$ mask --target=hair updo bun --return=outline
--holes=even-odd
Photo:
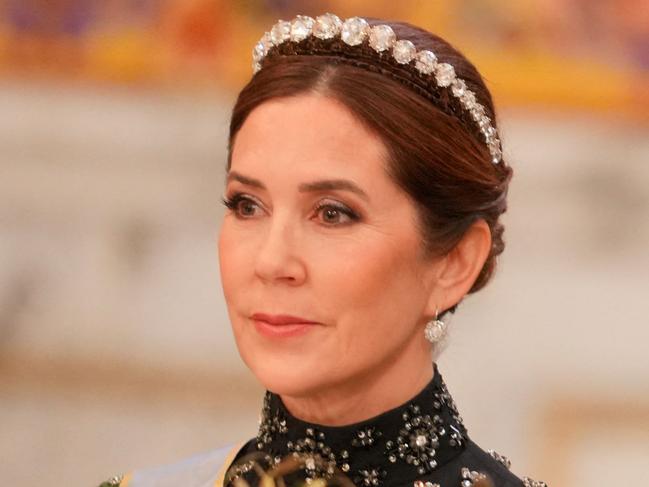
[[[422,94],[415,85],[410,87],[377,69],[335,56],[309,55],[283,55],[270,57],[240,93],[233,110],[229,136],[228,167],[235,137],[247,117],[255,107],[272,98],[292,96],[308,92],[317,92],[333,98],[345,105],[363,124],[378,135],[388,149],[387,172],[417,206],[423,249],[426,255],[442,256],[451,251],[475,221],[483,219],[490,228],[492,239],[490,252],[469,293],[477,292],[488,283],[495,271],[497,258],[504,250],[504,227],[499,216],[506,211],[508,185],[513,172],[503,159],[495,165],[479,129],[446,88],[436,88],[433,99]],[[417,48],[433,51],[440,62],[451,64],[482,106],[493,127],[498,129],[492,97],[476,67],[445,40],[427,31],[406,23],[366,18],[371,25],[386,24],[391,26],[398,38],[411,40]],[[455,311],[457,303],[449,311]]]

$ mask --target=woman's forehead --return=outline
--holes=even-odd
[[[272,163],[274,167],[282,166],[289,170],[295,170],[299,168],[323,166],[348,170],[361,169],[365,171],[383,167],[386,150],[380,138],[360,123],[346,107],[332,98],[316,94],[308,94],[291,97],[274,99],[257,106],[250,114],[237,135],[233,149],[233,164],[238,162],[245,166]]]

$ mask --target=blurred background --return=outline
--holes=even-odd
[[[649,434],[649,320],[646,309],[649,279],[649,3],[644,0],[450,0],[446,1],[328,0],[0,0],[0,472],[3,484],[30,487],[46,485],[93,486],[115,474],[171,461],[255,435],[263,391],[240,361],[231,335],[219,279],[216,242],[220,220],[228,117],[237,93],[251,76],[251,46],[277,19],[332,11],[342,17],[359,15],[411,21],[445,37],[475,62],[495,96],[507,162],[515,168],[505,220],[507,247],[493,283],[465,301],[453,318],[450,343],[438,363],[475,441],[510,457],[513,471],[557,485],[641,485],[648,482]]]

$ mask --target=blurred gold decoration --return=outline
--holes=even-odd
[[[493,483],[487,475],[481,472],[471,470],[465,467],[461,471],[461,479],[462,477],[461,485],[464,487],[494,487]]]
[[[0,18],[0,71],[25,76],[58,76],[124,83],[139,83],[213,88],[216,83],[227,89],[238,90],[250,77],[249,52],[264,30],[280,17],[288,21],[298,14],[316,16],[328,11],[344,17],[359,15],[407,21],[441,35],[465,53],[481,71],[500,106],[558,107],[628,115],[647,121],[649,110],[649,10],[643,7],[644,0],[586,2],[575,0],[528,0],[523,2],[486,0],[450,0],[443,2],[368,0],[314,0],[307,2],[274,2],[269,0],[242,4],[220,0],[171,0],[149,3],[145,9],[126,2],[69,2],[65,8],[53,8],[39,0],[5,0]]]
[[[226,474],[224,484],[236,487],[273,487],[302,486],[308,483],[309,487],[325,487],[329,486],[348,487],[354,487],[354,483],[340,469],[334,469],[333,473],[327,473],[329,464],[318,455],[311,455],[294,453],[285,457],[278,462],[270,458],[266,453],[256,452],[244,456],[232,465]],[[302,471],[310,471],[325,472],[325,475],[310,478],[306,476],[308,480],[302,481],[295,484],[287,484],[286,477]],[[256,481],[251,484],[244,479],[244,475],[254,471]]]
[[[61,7],[39,0],[0,0],[0,72],[22,77],[55,77],[153,85],[163,88],[172,84],[194,90],[204,85],[210,92],[218,83],[223,89],[237,91],[250,78],[249,61],[250,51],[265,29],[279,18],[289,20],[299,14],[316,16],[328,11],[343,17],[358,15],[407,21],[438,34],[450,41],[472,60],[484,76],[499,106],[555,107],[648,119],[649,95],[644,87],[649,84],[649,11],[644,0],[604,0],[597,2],[562,0],[497,1],[451,0],[444,2],[365,0],[258,1],[248,4],[218,0],[168,0],[164,2],[132,3],[114,0],[92,3],[71,0]]]

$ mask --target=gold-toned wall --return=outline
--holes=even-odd
[[[52,75],[83,82],[110,82],[209,89],[217,85],[236,90],[249,77],[251,45],[279,18],[289,19],[299,13],[314,15],[330,10],[344,17],[358,15],[382,17],[409,21],[438,33],[460,47],[476,64],[490,82],[499,104],[572,107],[606,112],[610,110],[646,119],[649,96],[645,87],[649,83],[647,45],[649,34],[649,8],[644,0],[606,0],[595,2],[580,0],[456,0],[438,1],[410,0],[395,2],[388,0],[308,0],[229,1],[219,0],[61,0],[53,2],[40,0],[4,0],[0,4],[0,71],[10,75]]]

